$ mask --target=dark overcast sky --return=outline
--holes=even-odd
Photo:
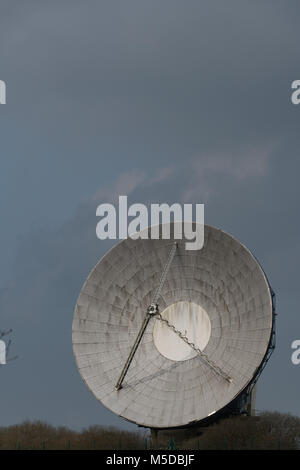
[[[299,303],[300,228],[299,217],[299,139],[300,107],[291,104],[291,82],[300,78],[300,1],[238,0],[178,1],[174,0],[40,1],[0,0],[0,79],[7,83],[7,105],[0,105],[0,209],[1,213],[0,328],[14,328],[14,350],[20,358],[1,369],[0,425],[7,425],[28,419],[41,419],[78,428],[92,424],[109,424],[130,428],[135,427],[116,417],[97,402],[84,385],[74,364],[71,346],[71,329],[73,309],[82,284],[88,273],[111,244],[96,240],[96,205],[113,200],[120,194],[128,194],[132,202],[180,202],[205,203],[206,222],[224,229],[245,243],[259,259],[277,293],[278,311],[277,348],[258,385],[257,408],[290,412],[299,415],[300,368],[291,364],[291,341],[300,338]]]

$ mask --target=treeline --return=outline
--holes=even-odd
[[[256,416],[242,416],[232,417],[221,420],[217,423],[210,426],[200,436],[187,440],[182,443],[182,449],[224,450],[293,450],[300,449],[300,418],[288,414],[284,414],[276,412],[266,412]]]
[[[124,449],[133,450],[144,449],[145,443],[145,438],[142,432],[137,432],[123,431],[112,427],[92,426],[79,432],[70,429],[66,427],[55,427],[46,423],[38,421],[32,422],[27,421],[21,424],[0,428],[0,450],[9,449],[46,450],[77,450]]]
[[[203,433],[198,432],[194,437],[179,441],[176,437],[176,433],[172,436],[161,438],[154,444],[147,430],[136,432],[125,431],[110,427],[93,426],[79,432],[63,427],[55,427],[43,422],[25,422],[19,425],[0,428],[0,450],[9,449],[35,449],[40,450],[44,449],[87,450],[117,450],[160,449],[176,448],[180,450],[217,450],[272,449],[276,450],[293,449],[300,449],[300,418],[288,414],[274,413],[263,413],[259,416],[253,417],[244,417],[240,416],[223,419],[205,429]]]

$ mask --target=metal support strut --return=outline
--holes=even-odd
[[[152,302],[148,308],[147,312],[135,341],[121,373],[121,374],[115,387],[117,391],[122,388],[122,384],[125,377],[129,368],[135,353],[139,345],[145,331],[149,322],[150,318],[158,312],[158,307],[157,302],[168,273],[170,267],[172,262],[175,255],[178,244],[175,242],[172,247],[169,254],[168,259],[166,263],[162,274],[160,280],[158,287],[153,298]]]

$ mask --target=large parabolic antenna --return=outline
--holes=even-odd
[[[224,410],[254,384],[270,353],[274,334],[274,315],[273,294],[263,270],[248,249],[237,240],[223,231],[206,225],[204,247],[199,251],[185,250],[185,240],[147,239],[126,239],[120,242],[101,259],[92,271],[83,286],[75,308],[73,324],[73,350],[79,371],[88,388],[102,404],[119,416],[143,426],[154,428],[182,427],[205,419]]]

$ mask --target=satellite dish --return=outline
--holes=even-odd
[[[78,369],[88,388],[101,403],[116,414],[139,425],[152,428],[164,428],[181,427],[203,420],[223,410],[254,384],[269,355],[274,333],[274,310],[272,292],[264,272],[250,251],[236,239],[219,229],[206,225],[204,246],[200,251],[185,250],[185,240],[147,239],[125,239],[112,248],[95,266],[83,286],[75,308],[73,324],[73,350]]]

